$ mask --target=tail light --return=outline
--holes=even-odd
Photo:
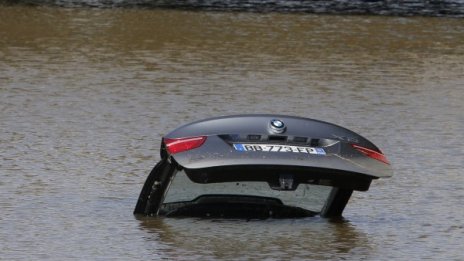
[[[380,161],[386,164],[390,164],[388,160],[385,155],[380,152],[369,149],[358,145],[352,144],[353,148],[357,150],[365,155],[369,157]]]
[[[164,142],[166,146],[166,150],[171,154],[174,154],[194,149],[199,147],[203,145],[203,144],[206,140],[207,136],[200,136],[196,137],[178,138],[172,139],[166,138],[165,137]]]

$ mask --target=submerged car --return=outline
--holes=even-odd
[[[322,217],[340,217],[353,191],[367,191],[373,179],[390,177],[393,171],[386,157],[372,142],[348,129],[326,122],[306,118],[278,115],[236,115],[206,119],[191,123],[178,128],[163,137],[161,144],[161,159],[149,174],[140,194],[134,213],[153,216],[182,217],[241,218],[253,219],[308,217],[318,215]]]

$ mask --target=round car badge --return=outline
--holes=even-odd
[[[286,127],[283,121],[276,119],[274,119],[270,121],[269,127],[271,131],[272,132],[277,133],[281,133],[285,132],[286,128]]]

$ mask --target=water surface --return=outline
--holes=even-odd
[[[1,6],[0,11],[0,233],[0,259],[11,260],[76,259],[167,259],[190,260],[221,259],[241,260],[246,259],[369,259],[462,259],[464,180],[462,173],[464,153],[464,23],[462,19],[353,16],[329,16],[302,14],[197,12],[166,10],[61,8],[47,7]],[[181,124],[207,117],[239,113],[279,113],[315,118],[335,123],[359,132],[381,147],[392,163],[395,173],[393,178],[374,181],[369,192],[355,192],[345,211],[343,222],[332,222],[319,218],[256,221],[134,218],[132,212],[142,185],[151,168],[159,158],[159,137]]]

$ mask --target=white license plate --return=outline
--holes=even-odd
[[[285,145],[262,144],[232,144],[236,151],[243,151],[266,152],[279,152],[298,153],[302,153],[318,155],[326,155],[326,151],[322,148],[316,147],[293,146]]]

